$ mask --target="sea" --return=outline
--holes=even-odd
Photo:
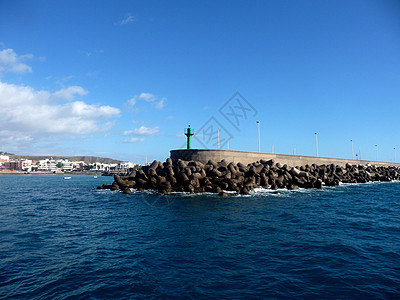
[[[154,192],[135,192],[127,195],[117,191],[97,190],[96,186],[112,183],[113,177],[73,175],[67,180],[58,175],[0,175],[0,299],[400,299],[400,182],[348,184],[316,190],[276,191],[257,189],[249,195],[224,197],[211,194],[183,194],[160,195]]]

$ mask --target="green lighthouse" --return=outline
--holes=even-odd
[[[187,149],[191,149],[191,138],[194,134],[194,131],[191,127],[190,129],[190,124],[189,123],[188,128],[185,129],[185,134],[187,137]]]

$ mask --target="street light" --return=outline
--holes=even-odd
[[[350,142],[351,140],[352,148],[352,160],[354,160],[354,152],[353,141],[351,138]]]
[[[378,145],[375,145],[376,149],[376,161],[378,161]]]
[[[258,152],[260,152],[260,121],[257,121],[258,127]]]
[[[220,135],[219,134],[220,130],[218,128],[217,130],[217,146],[219,150],[220,148]]]
[[[396,148],[394,148],[394,163],[396,163]]]
[[[318,157],[318,133],[315,133],[316,141],[316,157]]]

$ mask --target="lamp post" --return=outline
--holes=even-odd
[[[394,146],[394,163],[396,163],[396,149]]]
[[[316,157],[318,157],[318,133],[315,132],[316,142]]]
[[[260,152],[260,121],[255,122],[258,124],[258,152]]]
[[[220,148],[220,138],[219,134],[220,130],[218,128],[217,133],[217,146],[219,150]]]
[[[375,145],[376,149],[376,161],[378,161],[378,145]]]
[[[353,141],[351,138],[350,142],[351,140],[352,148],[352,160],[354,160],[354,152]]]

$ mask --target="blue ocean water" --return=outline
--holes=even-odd
[[[177,194],[166,196],[150,193],[133,193],[129,195],[103,190],[96,190],[96,186],[113,182],[111,177],[75,176],[68,180],[56,175],[31,176],[0,175],[0,299],[96,299],[100,298],[127,299],[157,298],[178,299],[237,299],[310,298],[351,299],[400,298],[400,182],[346,185],[318,190],[281,191],[279,195],[262,189],[249,195],[225,198],[209,194],[197,195]]]

